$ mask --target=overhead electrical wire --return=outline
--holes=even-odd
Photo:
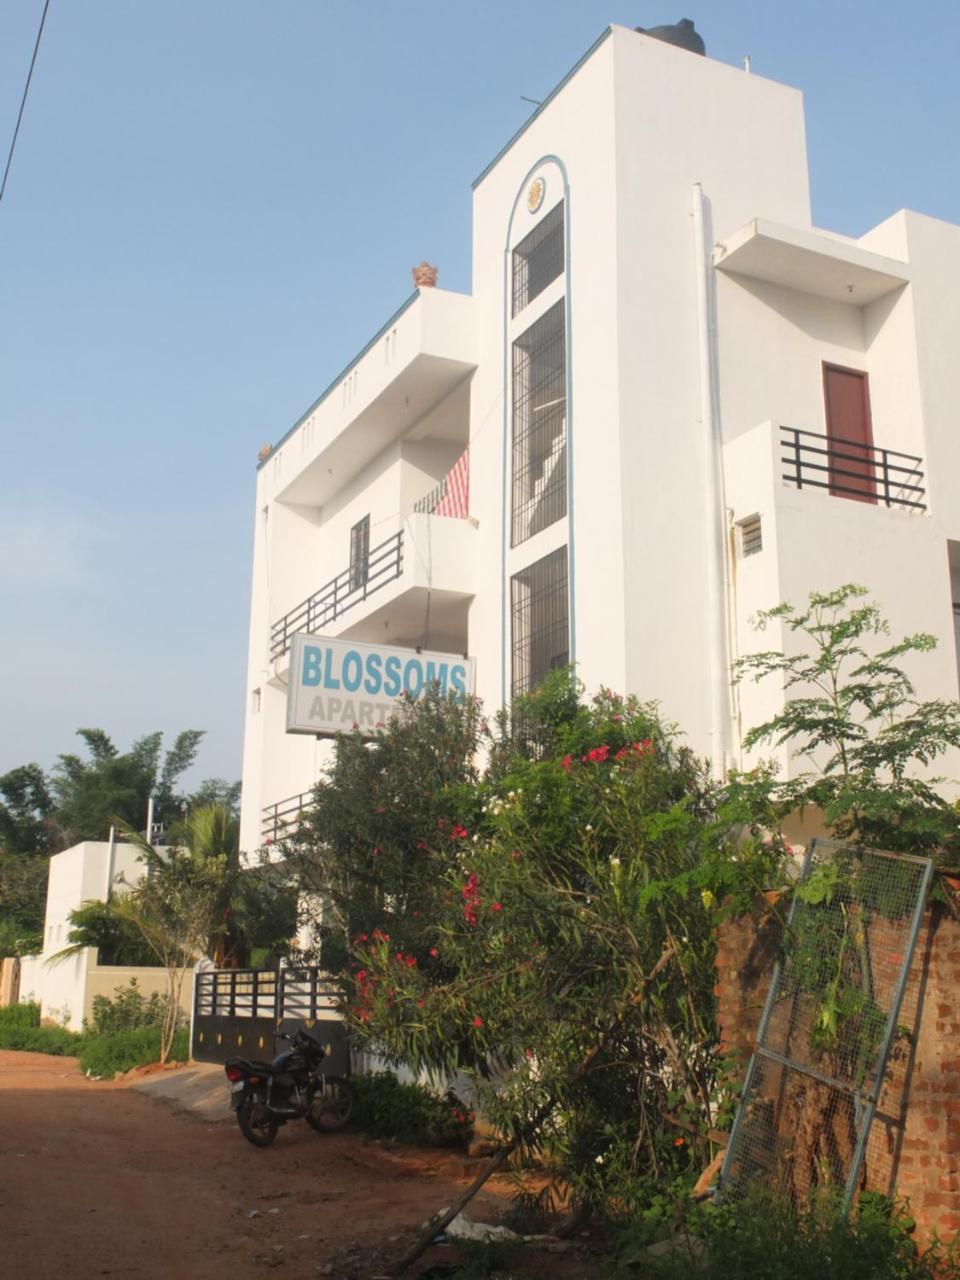
[[[45,0],[35,44],[12,139],[0,187],[0,201],[2,201],[8,178],[23,116],[46,18],[50,0]]]

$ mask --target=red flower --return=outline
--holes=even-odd
[[[429,951],[429,955],[434,958],[438,957],[439,953],[438,948],[432,947]]]
[[[609,748],[606,744],[592,749],[583,757],[583,760],[596,763],[606,762],[609,754]]]
[[[561,766],[568,774],[571,770],[573,762],[571,755],[567,754],[563,758],[561,762]]]
[[[495,902],[491,904],[491,911],[497,912],[502,911],[503,908],[501,902]]]
[[[484,1024],[484,1020],[479,1015],[474,1017],[473,1022],[474,1027],[481,1028]]]
[[[417,1007],[421,1009],[425,1007],[425,1000],[419,998],[416,1002]]]
[[[673,1146],[680,1147],[685,1145],[686,1139],[679,1137],[674,1140]]]
[[[416,966],[417,962],[415,956],[411,955],[408,955],[405,962],[407,966],[411,968]]]
[[[459,824],[454,824],[451,830],[450,839],[462,839],[467,838],[469,833],[466,828]]]
[[[518,850],[514,850],[511,855],[514,860],[520,860],[522,856],[522,852]]]

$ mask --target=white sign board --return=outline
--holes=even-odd
[[[290,656],[286,732],[329,736],[358,729],[371,737],[386,722],[404,699],[416,699],[433,684],[444,693],[469,695],[475,691],[475,659],[457,655],[375,645],[297,633],[293,638]]]

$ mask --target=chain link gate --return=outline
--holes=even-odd
[[[727,1202],[742,1199],[750,1187],[760,1184],[801,1206],[819,1189],[841,1191],[844,1212],[855,1193],[888,1062],[932,874],[929,858],[844,847],[826,840],[813,840],[810,845],[788,914],[781,958],[774,970],[721,1174],[718,1197]]]

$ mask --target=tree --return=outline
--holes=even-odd
[[[28,764],[11,770],[0,778],[0,793],[3,797],[0,807],[0,852],[26,855],[50,852],[52,831],[50,820],[53,804],[44,773],[37,764]]]
[[[380,928],[411,947],[429,919],[440,879],[453,857],[456,817],[477,803],[475,757],[482,734],[482,718],[477,700],[447,697],[434,688],[416,702],[407,701],[371,742],[357,733],[337,737],[332,766],[317,785],[296,837],[283,842],[283,853],[297,882],[307,891],[308,914],[316,909],[308,904],[322,898],[325,910],[322,924],[310,917],[320,938],[323,964],[331,972],[338,972],[347,961],[348,938]]]
[[[84,839],[104,839],[115,818],[137,831],[145,824],[149,797],[155,796],[154,818],[157,823],[168,823],[180,816],[179,799],[174,789],[179,778],[194,761],[204,732],[197,730],[185,730],[178,735],[169,751],[162,753],[162,733],[151,733],[135,741],[128,752],[120,753],[108,735],[99,729],[79,729],[78,734],[88,746],[89,759],[70,753],[60,755],[50,777],[50,787],[55,802],[53,816],[62,846],[67,847]]]
[[[908,655],[931,652],[937,640],[921,632],[888,644],[890,626],[863,586],[848,583],[829,593],[812,593],[803,609],[785,602],[756,616],[759,630],[779,619],[802,645],[796,652],[764,651],[741,658],[735,667],[735,679],[780,679],[787,694],[782,710],[747,734],[743,743],[748,749],[762,743],[788,747],[815,767],[788,781],[779,783],[769,769],[733,779],[732,792],[752,790],[751,806],[767,804],[775,820],[812,805],[821,810],[828,828],[837,839],[878,849],[930,854],[955,866],[960,858],[960,814],[937,787],[944,780],[919,774],[960,743],[960,702],[939,699],[920,702],[901,660]]]
[[[0,852],[0,956],[21,955],[34,953],[42,950],[48,863],[46,858],[38,854],[28,855]]]

